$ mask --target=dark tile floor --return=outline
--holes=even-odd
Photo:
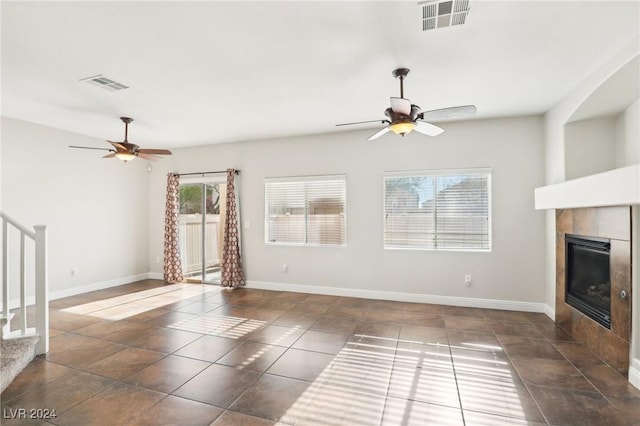
[[[149,280],[51,302],[51,333],[50,352],[31,363],[2,394],[2,424],[115,425],[359,425],[640,425],[640,392],[542,314],[243,289],[231,291],[194,284],[163,285],[160,281]],[[45,419],[11,419],[22,414],[42,416],[55,411],[56,417]]]

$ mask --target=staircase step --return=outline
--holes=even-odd
[[[25,334],[22,334],[21,330],[16,330],[12,331],[9,333],[4,333],[3,335],[3,339],[6,340],[16,339],[26,337],[32,337],[36,336],[37,337],[38,335],[35,328],[27,328]]]
[[[39,336],[24,337],[0,340],[0,394],[13,380],[35,357],[35,346],[39,340]]]
[[[0,315],[0,339],[2,339],[5,333],[8,335],[10,333],[9,326],[8,326],[10,321],[15,315],[15,313],[7,313],[9,314],[4,314]]]

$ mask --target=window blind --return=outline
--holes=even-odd
[[[311,176],[303,177],[271,178],[265,180],[265,243],[276,244],[320,246],[346,246],[346,175],[335,175],[333,176]]]
[[[384,248],[414,248],[418,249],[487,251],[491,249],[490,193],[491,170],[487,169],[475,169],[454,171],[396,172],[384,174]]]

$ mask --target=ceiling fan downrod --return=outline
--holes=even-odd
[[[125,124],[125,132],[124,143],[128,143],[128,126],[133,120],[132,118],[128,117],[120,117],[121,121],[123,121]]]
[[[400,81],[400,98],[404,98],[404,90],[403,83],[404,79],[408,74],[410,70],[407,68],[397,68],[399,69],[395,69],[392,73],[393,77],[398,78]]]

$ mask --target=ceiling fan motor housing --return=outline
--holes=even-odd
[[[420,112],[420,108],[412,104],[411,115],[407,115],[399,112],[395,112],[392,108],[387,108],[385,111],[385,115],[390,118],[391,124],[401,122],[414,122]]]
[[[411,120],[414,121],[416,120],[421,112],[421,108],[419,106],[411,104]]]
[[[134,153],[138,151],[139,150],[139,146],[138,145],[126,142],[122,142],[124,143],[120,143],[120,145],[124,146],[128,152]]]

